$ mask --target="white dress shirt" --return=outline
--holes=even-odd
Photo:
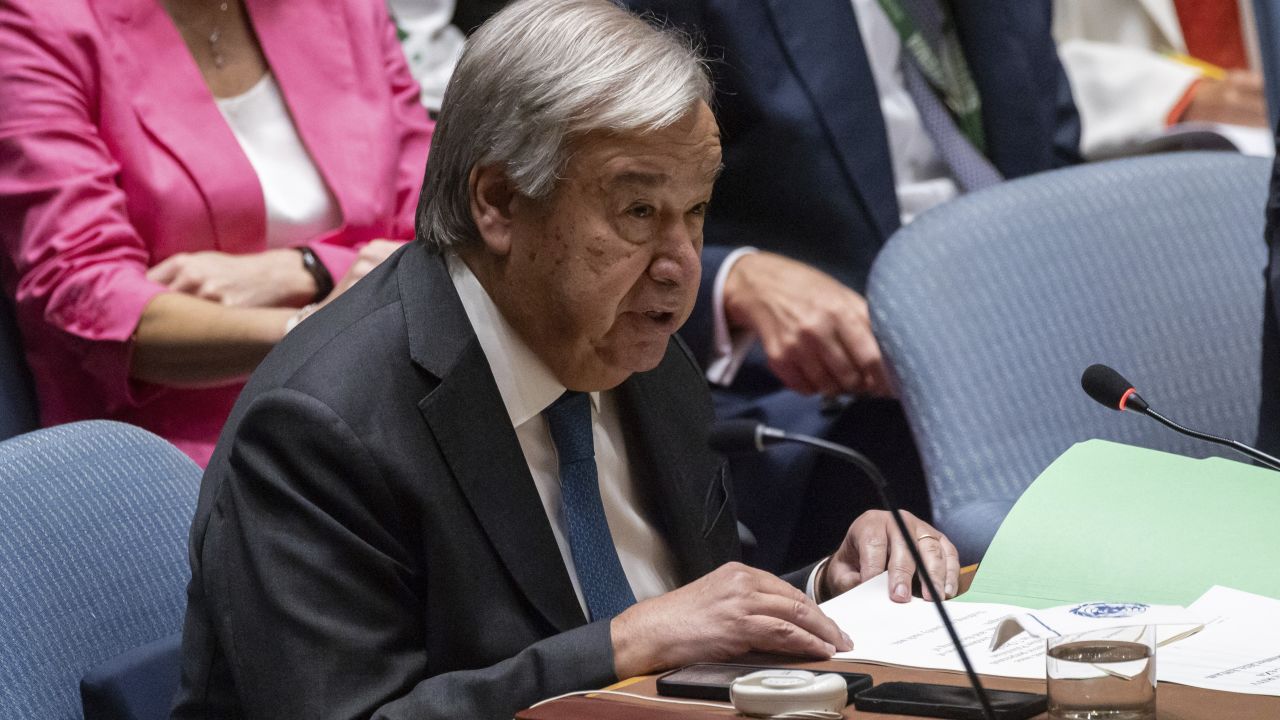
[[[575,569],[561,502],[558,458],[543,411],[567,390],[507,322],[468,266],[452,254],[447,259],[450,275],[469,320],[483,350],[523,452],[584,615],[588,612]],[[605,513],[621,565],[638,602],[659,595],[678,587],[674,556],[664,538],[644,511],[647,505],[631,475],[614,392],[591,392],[593,437],[600,491]]]
[[[267,72],[251,89],[237,96],[216,99],[217,105],[258,177],[263,193],[267,217],[267,247],[276,248],[297,246],[341,224],[341,213],[337,203],[304,145],[272,73]]]

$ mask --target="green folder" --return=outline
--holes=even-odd
[[[1076,444],[1049,466],[1023,494],[999,529],[981,563],[970,588],[958,601],[1003,603],[1035,609],[1082,601],[1144,602],[1187,606],[1213,585],[1221,585],[1280,599],[1280,473],[1222,458],[1196,459],[1100,440]]]

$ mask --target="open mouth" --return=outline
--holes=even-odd
[[[677,322],[678,317],[676,313],[670,311],[654,310],[648,310],[641,313],[647,322],[650,329],[658,333],[669,334],[673,333],[678,329]]]

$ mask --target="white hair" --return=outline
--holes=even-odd
[[[417,236],[439,250],[479,241],[470,208],[469,177],[474,166],[501,165],[519,192],[539,200],[551,195],[568,161],[570,139],[593,130],[642,132],[664,128],[682,119],[697,101],[710,103],[712,90],[706,63],[688,36],[670,29],[660,29],[607,0],[518,0],[491,18],[471,36],[446,90],[432,143],[417,219]]]

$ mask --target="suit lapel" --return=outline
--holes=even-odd
[[[243,181],[257,176],[215,104],[214,99],[179,33],[157,0],[121,0],[111,3],[91,3],[114,56],[133,81],[132,102],[140,121],[186,170],[206,202],[218,249],[229,251],[259,249],[265,237],[265,209],[259,185]]]
[[[375,197],[358,203],[351,194],[373,191],[386,185],[377,178],[367,177],[372,165],[361,159],[376,156],[372,144],[376,132],[351,132],[350,126],[369,114],[367,107],[378,101],[359,86],[351,41],[354,36],[348,25],[343,3],[322,3],[324,9],[318,12],[312,3],[284,2],[277,0],[245,0],[255,31],[304,145],[339,205],[345,223],[352,207],[377,207],[382,204]],[[301,42],[298,36],[304,34],[309,39]]]
[[[851,5],[848,0],[766,0],[779,41],[811,100],[829,138],[865,207],[883,237],[887,237],[900,226],[900,221],[886,131],[878,100],[878,94]]]
[[[618,405],[625,429],[627,450],[633,481],[644,489],[657,511],[669,546],[677,561],[680,584],[685,584],[705,575],[727,559],[736,557],[736,532],[732,533],[727,548],[723,532],[712,534],[712,529],[726,512],[732,518],[732,509],[722,465],[708,450],[705,440],[705,427],[698,432],[687,432],[689,406],[686,399],[677,403],[672,394],[684,385],[663,370],[671,364],[687,363],[673,343],[663,364],[657,370],[632,376],[618,390]]]
[[[560,632],[586,623],[524,457],[488,365],[451,282],[443,261],[418,243],[408,249],[398,271],[412,360],[440,381],[418,406],[443,456],[477,518],[511,576],[535,608]]]

